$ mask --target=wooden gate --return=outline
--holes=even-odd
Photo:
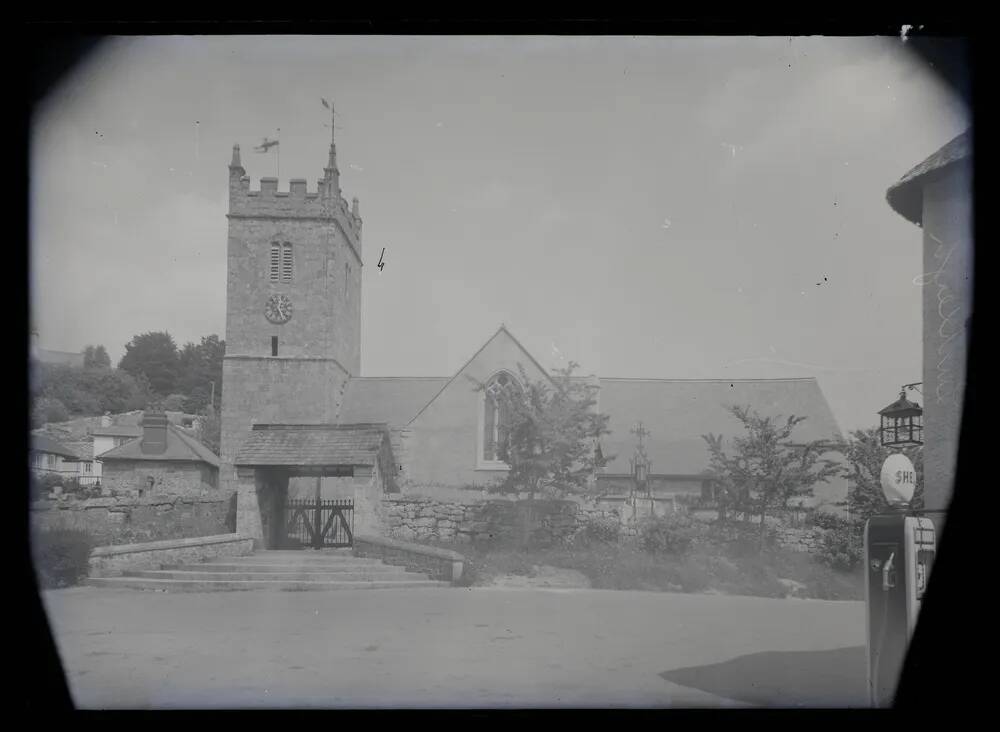
[[[284,502],[281,523],[283,534],[279,539],[280,548],[325,548],[350,547],[353,543],[353,525],[354,503],[353,499],[289,499]]]

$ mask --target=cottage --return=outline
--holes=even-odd
[[[165,413],[149,411],[144,414],[140,427],[141,435],[99,455],[103,466],[103,482],[106,489],[141,495],[156,493],[179,494],[192,494],[217,490],[219,459],[211,450],[170,422]]]

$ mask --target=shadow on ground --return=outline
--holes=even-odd
[[[785,652],[763,652],[738,657],[723,663],[665,671],[658,675],[667,681],[738,701],[769,707],[867,707],[866,676],[866,651],[864,645],[823,651]]]

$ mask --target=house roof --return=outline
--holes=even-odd
[[[448,381],[450,377],[355,377],[348,380],[337,422],[344,424],[368,422],[385,423],[392,427],[403,426],[426,404],[435,396]]]
[[[887,190],[887,201],[894,211],[913,223],[920,225],[922,221],[923,198],[922,191],[923,186],[943,175],[945,170],[960,162],[968,159],[972,153],[972,139],[971,130],[966,130],[909,171],[895,184]]]
[[[158,461],[203,462],[218,468],[220,459],[212,451],[196,439],[185,433],[174,425],[168,423],[167,430],[167,446],[165,452],[156,454],[147,454],[142,452],[141,447],[142,441],[138,439],[133,440],[102,454],[100,458],[102,462],[118,460],[143,460]]]
[[[57,351],[38,348],[34,352],[34,356],[39,362],[50,364],[58,364],[76,366],[83,366],[84,362],[84,354],[80,353]]]
[[[366,423],[346,425],[255,425],[237,453],[233,464],[243,466],[375,466],[378,452],[387,438],[387,425]]]
[[[140,437],[143,431],[141,425],[113,425],[108,427],[100,427],[90,430],[90,434],[94,436],[134,437]]]
[[[763,416],[803,416],[808,418],[796,427],[793,437],[803,443],[819,439],[839,440],[841,435],[835,420],[815,378],[753,380],[686,380],[601,378],[599,404],[600,412],[609,415],[611,434],[601,439],[603,455],[615,457],[605,466],[603,474],[629,474],[629,458],[635,450],[636,438],[630,431],[639,420],[650,433],[645,441],[646,451],[652,463],[651,474],[699,475],[708,468],[709,454],[702,434],[721,434],[727,438],[741,434],[743,428],[736,418],[726,411],[726,405],[748,405]]]
[[[47,435],[34,432],[31,436],[30,451],[53,454],[69,458],[73,460],[79,460],[80,456],[70,448],[62,443]]]

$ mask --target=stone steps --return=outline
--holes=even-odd
[[[203,569],[193,569],[189,567],[185,569],[143,570],[130,572],[129,577],[162,579],[213,580],[259,581],[407,581],[417,579],[427,579],[425,575],[407,572],[399,568],[386,567],[374,570],[360,571],[343,570],[302,572],[298,571],[211,571],[207,568]]]
[[[99,587],[112,587],[145,590],[178,591],[230,591],[247,590],[318,591],[361,589],[392,589],[426,587],[450,587],[449,582],[425,579],[382,581],[305,581],[283,580],[204,580],[156,579],[143,577],[123,576],[122,577],[90,578],[88,584]]]
[[[317,551],[303,550],[265,551],[242,557],[219,557],[195,564],[164,564],[158,569],[133,570],[114,577],[92,577],[87,581],[91,586],[161,591],[283,590],[288,591],[430,587],[449,587],[450,582],[433,580],[422,574],[408,571],[401,567],[383,564],[379,559],[354,557],[350,549]]]

